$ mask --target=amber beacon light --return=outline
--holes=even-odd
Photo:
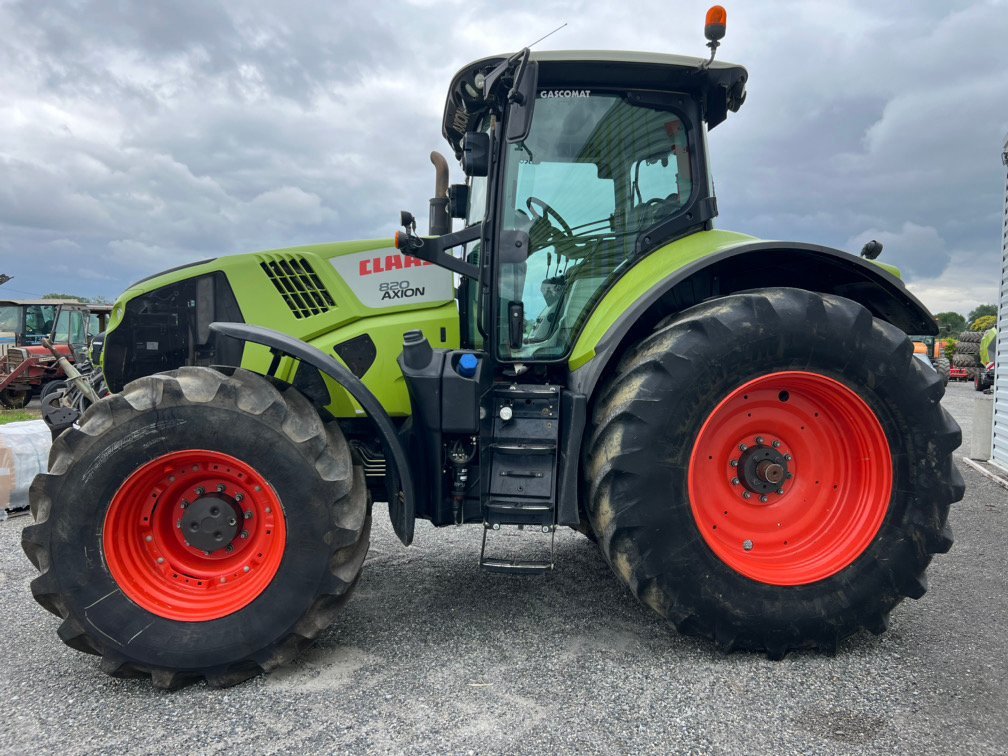
[[[715,44],[724,37],[726,30],[727,13],[724,7],[719,5],[715,5],[708,10],[706,15],[704,32],[707,39]]]

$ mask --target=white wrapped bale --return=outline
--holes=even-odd
[[[47,470],[48,459],[52,438],[48,427],[40,420],[35,420],[0,425],[0,520],[5,519],[7,515],[28,507],[28,490],[35,476]]]

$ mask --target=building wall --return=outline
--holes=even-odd
[[[1003,206],[1001,280],[998,307],[998,331],[995,350],[995,359],[994,414],[992,448],[992,462],[1008,471],[1008,136],[1006,136],[1001,157],[1005,172],[1005,194]]]

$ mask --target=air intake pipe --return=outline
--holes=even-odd
[[[430,154],[430,159],[435,168],[436,178],[434,195],[429,202],[429,232],[431,236],[441,236],[451,232],[451,219],[448,209],[448,199],[447,194],[449,182],[449,172],[447,160],[442,154],[433,150]]]

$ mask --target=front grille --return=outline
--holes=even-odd
[[[10,348],[7,352],[7,366],[8,370],[13,371],[25,361],[26,357],[25,350],[18,348]]]
[[[259,255],[261,267],[295,317],[301,319],[324,313],[336,305],[333,298],[307,260],[302,256],[278,255]]]

